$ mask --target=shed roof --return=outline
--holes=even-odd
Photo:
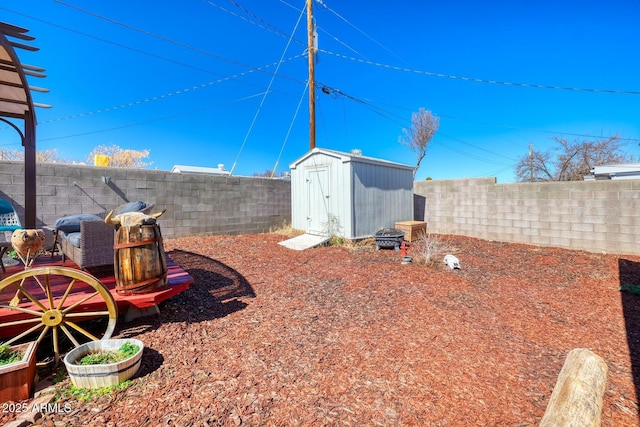
[[[319,153],[334,157],[340,159],[343,163],[354,162],[372,164],[406,170],[413,171],[415,167],[408,165],[377,158],[367,156],[363,156],[359,150],[355,150],[350,153],[316,147],[311,150],[298,159],[291,163],[289,167],[293,169],[310,157]]]

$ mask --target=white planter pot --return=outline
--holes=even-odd
[[[74,386],[78,388],[99,388],[117,385],[133,377],[138,370],[141,364],[141,360],[144,347],[142,341],[135,339],[106,339],[108,340],[93,341],[83,344],[70,351],[64,358],[65,365],[70,378]],[[137,345],[140,349],[136,354],[122,361],[110,364],[80,365],[74,363],[88,354],[103,351],[117,351],[121,346],[127,342]]]

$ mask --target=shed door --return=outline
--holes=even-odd
[[[329,197],[329,174],[328,167],[320,167],[322,168],[306,169],[305,179],[307,187],[307,233],[321,235],[326,233],[328,227]]]

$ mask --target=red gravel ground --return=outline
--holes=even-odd
[[[609,255],[486,241],[456,236],[439,236],[453,245],[463,269],[451,270],[441,262],[434,265],[401,265],[401,254],[392,250],[376,251],[374,247],[327,247],[297,252],[278,245],[285,237],[274,234],[237,236],[191,237],[165,241],[165,250],[196,279],[191,289],[160,305],[161,314],[118,325],[116,336],[140,338],[146,345],[141,371],[128,388],[83,403],[70,396],[62,399],[73,411],[47,414],[36,423],[43,425],[163,426],[263,425],[267,426],[384,425],[449,426],[531,426],[538,425],[567,354],[572,348],[589,348],[605,360],[609,370],[602,415],[602,426],[640,426],[637,391],[640,387],[640,296],[618,290],[622,284],[640,284],[640,257]],[[57,387],[69,388],[68,378]],[[2,414],[5,423],[12,415]]]

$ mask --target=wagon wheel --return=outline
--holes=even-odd
[[[0,330],[11,327],[23,330],[3,344],[11,344],[39,331],[37,341],[39,345],[50,330],[51,332],[55,362],[59,363],[60,351],[60,331],[76,346],[91,340],[108,339],[114,331],[117,318],[117,306],[109,290],[95,277],[82,271],[61,267],[43,267],[24,270],[0,281],[0,309],[8,309],[20,313],[20,319],[0,323]],[[79,325],[79,321],[101,319],[107,320],[106,329],[100,338]],[[73,290],[79,295],[72,295]],[[13,300],[8,302],[13,295]]]

